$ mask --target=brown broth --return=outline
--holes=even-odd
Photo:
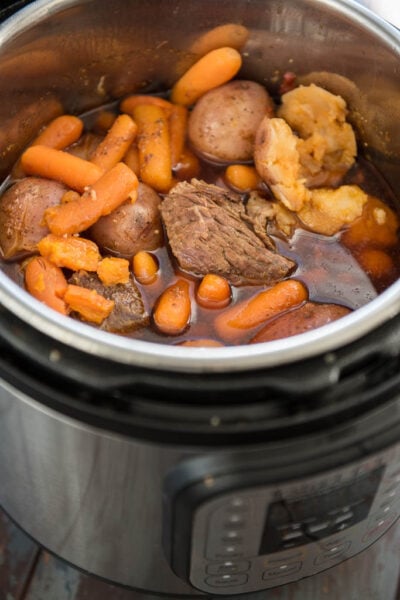
[[[383,277],[375,279],[366,274],[351,251],[341,243],[341,234],[329,237],[298,228],[291,239],[273,236],[278,252],[296,262],[297,266],[291,277],[301,280],[309,290],[309,301],[340,304],[354,310],[369,302],[399,277],[400,253],[400,244],[388,251],[396,267]],[[137,284],[141,292],[146,310],[151,314],[157,300],[164,289],[178,278],[184,278],[189,281],[192,304],[192,313],[190,325],[181,336],[166,336],[156,330],[154,324],[127,335],[136,339],[165,344],[178,344],[186,340],[207,339],[219,340],[213,325],[215,318],[225,309],[209,309],[201,307],[195,300],[196,290],[201,278],[182,272],[178,267],[168,248],[165,246],[152,252],[156,256],[159,263],[159,277],[155,283],[148,285]],[[394,206],[393,194],[373,165],[361,157],[346,177],[345,183],[356,184],[366,191]],[[202,162],[199,178],[209,183],[224,185],[222,177],[224,167],[219,167]],[[235,302],[249,298],[267,288],[263,286],[248,286],[238,287],[232,286],[232,298],[230,306]],[[21,286],[23,286],[22,261],[5,263],[3,260],[2,269]],[[104,109],[117,111],[117,106],[113,104],[91,112],[83,116],[86,131],[91,131],[99,111]],[[247,343],[257,330],[253,329],[242,343]],[[258,329],[265,327],[264,322]]]

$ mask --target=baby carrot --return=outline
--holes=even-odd
[[[133,260],[133,270],[135,277],[140,283],[145,285],[153,283],[157,277],[158,268],[158,264],[155,258],[151,253],[144,251],[140,251],[134,255]]]
[[[190,67],[174,85],[171,94],[171,102],[188,106],[193,104],[203,95],[208,91],[217,87],[229,81],[237,74],[241,67],[242,63],[241,56],[238,51],[233,48],[227,47],[221,47],[206,54]]]
[[[97,245],[93,242],[87,239],[75,236],[57,236],[52,233],[41,239],[37,246],[40,254],[46,258],[52,263],[59,267],[65,267],[77,271],[81,269],[88,271],[96,271],[101,257]]]
[[[398,240],[398,233],[399,221],[395,212],[381,200],[369,195],[367,202],[364,206],[362,216],[351,223],[341,236],[341,241],[348,247],[353,248],[357,246],[361,247],[373,244],[374,246],[384,248],[394,246]]]
[[[103,322],[105,318],[109,316],[115,306],[115,302],[106,298],[99,294],[96,290],[70,284],[69,283],[64,298],[70,309],[71,310],[79,313],[84,320],[95,323],[99,325]]]
[[[189,284],[184,280],[179,280],[164,290],[159,299],[153,314],[153,319],[155,324],[159,331],[167,335],[178,335],[184,331],[189,324],[191,313],[191,302],[189,292]]]
[[[241,25],[232,23],[228,23],[216,27],[204,33],[193,42],[191,46],[190,51],[194,53],[203,55],[215,49],[228,46],[240,50],[246,42],[249,36],[249,30],[245,27]]]
[[[63,298],[67,288],[67,282],[62,270],[44,257],[35,257],[28,262],[25,271],[25,285],[28,292],[33,296],[51,308],[65,315],[68,313],[67,306]]]
[[[21,157],[21,166],[26,175],[37,175],[42,177],[59,181],[72,188],[81,192],[87,187],[96,182],[104,172],[97,165],[64,151],[40,145],[34,145],[25,150]]]
[[[79,233],[92,225],[101,217],[110,213],[131,196],[135,200],[138,186],[137,176],[123,163],[118,163],[91,186],[85,192],[79,199],[48,208],[45,212],[44,216],[48,227],[52,233],[59,235]]]
[[[164,110],[167,117],[169,117],[172,109],[172,104],[167,100],[161,97],[157,96],[145,95],[146,94],[141,95],[132,95],[127,97],[121,102],[120,107],[121,112],[131,114],[129,115],[134,116],[134,111],[137,106],[145,104],[148,105],[154,105],[159,107]]]
[[[170,135],[171,159],[172,167],[175,167],[179,162],[185,145],[187,129],[188,113],[188,109],[181,105],[173,105],[169,120]]]
[[[206,308],[223,308],[228,305],[231,299],[231,291],[229,283],[225,278],[215,274],[206,274],[200,283],[196,295],[197,302],[202,306]]]
[[[238,164],[232,164],[226,168],[224,176],[226,183],[231,187],[240,192],[245,192],[256,189],[259,186],[261,179],[254,167],[248,165]]]
[[[138,176],[140,172],[139,159],[139,154],[138,149],[136,144],[132,144],[126,153],[123,159],[123,162]]]
[[[101,281],[106,285],[126,284],[129,280],[129,261],[123,258],[111,257],[106,257],[98,263],[97,270],[97,274]]]
[[[171,150],[168,120],[163,109],[158,106],[149,104],[143,104],[137,106],[134,110],[134,119],[138,126],[138,134],[137,143],[139,151],[140,176],[143,182],[149,185],[159,192],[168,192],[171,186],[172,182]]]
[[[214,325],[216,330],[222,339],[226,341],[237,341],[239,338],[267,320],[278,315],[278,314],[304,302],[307,298],[307,290],[301,282],[293,279],[289,279],[280,282],[268,289],[257,294],[249,299],[235,305],[220,314],[216,317]]]
[[[381,249],[373,248],[365,248],[356,254],[358,262],[359,262],[368,275],[374,278],[380,278],[393,276],[395,272],[395,267],[394,262],[390,255]]]
[[[99,144],[90,158],[90,161],[105,171],[109,170],[122,160],[128,149],[136,136],[137,130],[137,125],[128,114],[123,114],[118,116],[111,127],[103,140]]]
[[[62,150],[78,140],[82,133],[84,125],[82,120],[76,116],[65,114],[67,115],[62,115],[52,120],[39,134],[30,145],[41,145],[50,147],[55,149]]]

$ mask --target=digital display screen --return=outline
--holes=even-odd
[[[381,467],[348,483],[321,493],[297,500],[291,499],[274,502],[269,506],[261,542],[259,554],[263,555],[314,542],[328,536],[348,528],[364,520],[368,515],[385,467]]]

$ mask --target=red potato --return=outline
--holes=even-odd
[[[209,161],[225,163],[234,162],[244,162],[252,160],[254,142],[257,129],[262,119],[267,115],[272,116],[274,111],[273,103],[265,88],[256,82],[242,81],[233,81],[207,92],[195,105],[190,115],[188,125],[188,136],[194,150],[202,157]]]
[[[159,211],[159,206],[161,199],[159,195],[147,185],[140,183],[138,189],[138,197],[135,203],[127,201],[110,214],[99,219],[90,229],[88,234],[102,250],[126,258],[130,258],[140,251],[145,250],[153,250],[162,244],[163,234]]]
[[[335,304],[320,304],[311,302],[307,302],[303,305],[275,318],[255,335],[250,341],[250,343],[257,343],[275,340],[290,337],[296,335],[315,329],[338,319],[350,313],[352,311],[347,307]]]
[[[308,297],[308,291],[302,282],[294,279],[287,279],[277,283],[273,286],[255,294],[250,298],[233,305],[219,314],[214,321],[214,326],[216,331],[221,339],[227,342],[239,343],[243,340],[264,323],[291,309],[304,303]]]
[[[47,208],[58,205],[67,189],[63,184],[45,179],[33,177],[28,177],[18,181],[5,191],[0,200],[0,253],[6,259],[15,259],[35,252],[37,243],[50,232],[43,221],[44,212]]]

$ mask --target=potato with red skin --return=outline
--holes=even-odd
[[[191,145],[197,154],[206,160],[216,163],[247,162],[252,160],[256,132],[261,121],[266,115],[273,116],[274,106],[269,94],[263,86],[255,82],[243,80],[235,80],[223,85],[208,92],[198,100],[189,116],[188,129],[188,134]]]
[[[67,189],[64,185],[58,182],[38,177],[26,177],[16,182],[4,192],[0,199],[0,254],[6,259],[17,259],[34,253],[38,242],[50,232],[44,223],[43,216],[46,209],[52,206],[58,205]]]
[[[344,306],[336,304],[322,304],[311,302],[306,302],[298,308],[289,311],[273,319],[254,336],[249,343],[258,343],[285,338],[300,334],[320,327],[338,319],[350,313],[350,309]]]
[[[159,211],[160,197],[152,188],[140,182],[138,189],[138,198],[133,204],[129,199],[107,216],[101,217],[88,231],[88,236],[105,252],[121,257],[129,259],[139,252],[153,250],[162,245],[163,239],[163,231]]]

